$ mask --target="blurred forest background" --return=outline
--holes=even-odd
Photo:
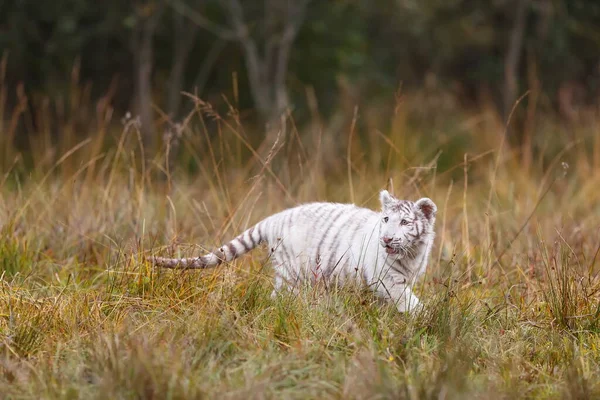
[[[600,398],[600,82],[600,0],[0,0],[0,399],[122,398],[429,399]],[[384,306],[365,288],[344,288],[319,284],[271,300],[272,275],[267,248],[222,267],[196,273],[152,269],[148,255],[196,256],[220,246],[256,222],[283,209],[309,201],[339,201],[379,209],[377,194],[384,186],[403,199],[432,198],[438,206],[435,241],[427,274],[414,288],[426,307],[421,313],[400,316],[393,305]]]
[[[0,2],[1,98],[3,137],[26,148],[30,140],[20,139],[50,129],[48,140],[55,140],[66,132],[60,121],[70,121],[72,134],[85,136],[94,119],[117,124],[128,111],[139,120],[145,143],[156,146],[167,130],[177,126],[197,104],[181,92],[191,93],[224,113],[235,107],[244,126],[253,126],[254,145],[266,138],[272,143],[283,115],[291,115],[298,126],[325,120],[328,135],[346,135],[355,110],[375,110],[375,119],[399,106],[398,95],[412,95],[410,118],[431,121],[435,115],[452,115],[458,110],[493,111],[503,124],[517,98],[529,90],[530,94],[513,118],[518,126],[510,138],[513,143],[531,142],[531,114],[542,115],[560,124],[585,123],[596,116],[600,91],[600,2],[593,0],[427,0],[263,0],[175,0],[103,1],[65,0],[42,2],[35,0],[18,0]]]

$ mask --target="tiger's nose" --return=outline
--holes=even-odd
[[[383,237],[383,241],[385,244],[389,244],[392,240],[392,238],[390,237]]]

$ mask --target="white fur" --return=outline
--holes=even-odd
[[[433,243],[436,207],[430,199],[424,198],[414,203],[396,199],[385,190],[380,193],[382,211],[378,212],[348,204],[324,203],[309,203],[270,216],[219,249],[205,256],[191,259],[176,259],[154,258],[155,264],[167,267],[203,268],[236,258],[263,242],[267,243],[275,272],[275,286],[272,296],[283,288],[294,289],[302,282],[322,280],[343,283],[350,279],[366,283],[379,295],[394,302],[400,312],[412,311],[421,304],[411,290],[416,279],[425,272]]]

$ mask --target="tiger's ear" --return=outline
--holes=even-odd
[[[437,207],[431,199],[427,198],[420,198],[415,204],[416,208],[421,211],[427,220],[431,222],[436,216],[437,211]]]
[[[386,210],[390,208],[390,206],[397,200],[386,190],[382,190],[380,193],[380,200],[382,207],[383,210]]]

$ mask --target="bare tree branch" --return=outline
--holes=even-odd
[[[173,46],[173,62],[168,81],[169,83],[167,95],[167,111],[172,117],[176,118],[179,111],[181,100],[181,93],[184,79],[185,68],[191,51],[196,41],[198,26],[192,22],[186,22],[181,14],[175,14],[173,22],[175,30],[175,36]]]
[[[236,33],[227,28],[215,23],[198,12],[181,0],[167,0],[172,8],[183,16],[187,18],[195,24],[212,33],[222,39],[229,40],[237,40]]]
[[[212,44],[210,49],[204,58],[202,65],[194,81],[192,86],[195,90],[195,94],[200,97],[203,91],[210,74],[221,52],[224,48],[226,44],[226,41],[222,39],[218,39]]]
[[[284,107],[288,100],[281,97],[288,96],[280,91],[285,88],[285,82],[292,45],[298,33],[300,27],[304,19],[305,8],[309,0],[304,0],[296,2],[292,1],[288,6],[287,15],[287,23],[280,40],[278,56],[274,74],[275,88],[279,91],[275,94],[277,107]]]
[[[262,28],[251,33],[242,2],[238,0],[220,0],[219,2],[226,15],[229,26],[225,27],[211,21],[185,4],[183,0],[168,0],[177,12],[184,14],[192,21],[213,33],[222,40],[234,40],[238,42],[243,52],[251,94],[256,108],[261,118],[267,123],[277,121],[288,105],[286,80],[291,50],[303,21],[306,7],[311,0],[264,0],[262,4],[263,10],[263,21]]]
[[[269,111],[270,105],[268,99],[268,93],[263,82],[265,78],[264,73],[265,62],[261,60],[256,43],[251,37],[247,27],[244,21],[244,14],[243,9],[238,0],[225,0],[224,3],[226,5],[231,23],[245,54],[245,60],[248,73],[248,79],[255,104],[261,114],[266,115]]]

